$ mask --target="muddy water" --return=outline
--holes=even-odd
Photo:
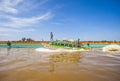
[[[0,48],[0,81],[120,81],[120,54],[114,54],[114,55],[106,53],[100,52],[84,52],[66,53],[53,53],[55,54],[47,53],[41,53],[34,50],[36,49],[30,48],[14,48],[10,49],[4,48]]]

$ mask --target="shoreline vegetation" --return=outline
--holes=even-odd
[[[79,43],[83,45],[85,44],[89,44],[87,43],[92,44],[120,44],[120,41],[80,41]],[[52,42],[50,41],[10,41],[12,44],[43,44],[41,43],[49,44]],[[6,44],[8,41],[0,41],[0,44]]]
[[[104,45],[116,44],[120,44],[120,41],[80,41],[79,43],[76,41],[73,42],[57,40],[52,42],[50,41],[10,41],[11,43],[12,48],[34,48],[45,47],[51,49],[60,49],[58,48],[63,49],[69,49],[84,50],[88,50],[89,51],[93,49],[91,48],[100,48],[106,46]],[[7,44],[8,41],[0,41],[0,46],[4,47],[8,47]],[[89,43],[90,46],[88,46]]]

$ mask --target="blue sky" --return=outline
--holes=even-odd
[[[80,38],[82,40],[87,40],[87,41],[91,40],[95,41],[104,40],[108,40],[110,41],[115,40],[120,41],[120,4],[119,6],[120,2],[119,0],[0,0],[0,40],[18,40],[22,38],[23,37],[29,37],[35,40],[49,40],[50,38],[50,32],[53,32],[54,36],[54,39],[61,39],[65,38],[72,39],[76,39]]]

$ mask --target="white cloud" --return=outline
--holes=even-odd
[[[6,13],[0,14],[0,26],[3,27],[8,27],[17,28],[21,28],[30,26],[39,22],[47,19],[53,16],[51,14],[50,12],[46,12],[45,14],[36,16],[37,15],[32,15],[32,16],[28,18],[29,17],[19,17],[23,14],[18,12],[22,11],[21,10],[20,8],[20,10],[16,8],[20,5],[18,4],[22,3],[26,3],[31,5],[32,8],[31,2],[26,2],[26,0],[2,0],[0,3],[0,11],[3,12],[8,12]],[[44,4],[49,0],[40,0],[40,5]],[[7,13],[19,14],[18,15],[20,16],[18,17],[15,15],[11,15]],[[24,4],[24,6],[22,6],[23,11],[25,7],[26,9],[26,5]],[[2,21],[3,18],[5,21]]]
[[[4,40],[11,40],[14,39],[15,41],[16,37],[18,37],[17,39],[21,38],[19,36],[23,37],[27,35],[25,33],[28,33],[28,32],[32,33],[32,32],[35,32],[35,29],[14,29],[14,28],[0,28],[0,42],[2,40],[4,41]],[[18,36],[18,35],[20,35]]]
[[[19,13],[26,10],[27,11],[31,9],[38,8],[38,7],[42,8],[39,6],[45,6],[43,5],[51,0],[38,0],[40,1],[35,0],[1,0],[0,3],[0,11],[2,12],[14,14],[18,14]],[[37,1],[38,3],[35,2]]]
[[[1,34],[0,32],[0,36],[10,36],[10,34],[1,33],[3,34]]]
[[[2,17],[7,20],[10,20],[7,22],[0,22],[1,27],[2,26],[16,28],[21,28],[29,26],[34,24],[40,21],[46,20],[47,19],[51,17],[52,16],[50,12],[45,13],[44,15],[40,16],[34,16],[30,18],[20,18],[6,15],[1,15],[0,17]]]
[[[48,10],[50,9],[45,8],[44,5],[46,3],[51,0],[0,0],[0,36],[4,37],[11,36],[15,37],[17,32],[18,35],[23,35],[27,33],[25,32],[32,32],[36,31],[34,27],[34,25],[36,25],[40,23],[43,23],[41,22],[47,20],[53,16],[53,14]],[[40,11],[40,9],[45,9],[45,11],[44,11],[38,12],[38,10]],[[29,14],[28,15],[28,16],[25,15]],[[42,14],[43,13],[45,14]]]
[[[21,29],[17,29],[5,28],[0,28],[0,34],[10,32],[34,32],[36,30],[34,29],[25,29],[23,30],[24,29],[19,30]]]
[[[0,11],[10,13],[15,13],[13,14],[18,13],[18,11],[15,7],[21,2],[24,0],[2,0],[0,4]]]

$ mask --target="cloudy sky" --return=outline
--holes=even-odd
[[[0,40],[18,40],[22,38],[23,37],[29,37],[35,40],[49,40],[50,36],[49,33],[52,32],[54,33],[54,39],[61,39],[65,38],[74,39],[80,38],[82,40],[116,40],[120,41],[120,1],[118,0],[0,0]]]

